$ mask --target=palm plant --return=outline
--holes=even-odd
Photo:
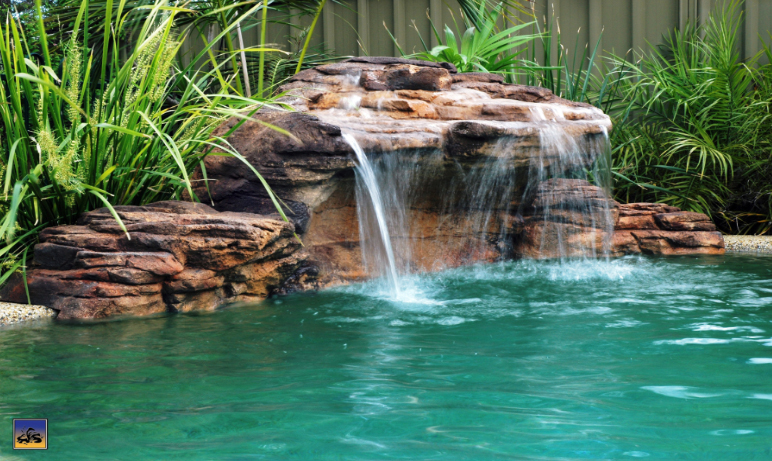
[[[135,44],[123,61],[103,47],[102,66],[93,66],[94,54],[80,37],[89,2],[85,0],[73,23],[74,31],[65,47],[61,64],[54,62],[48,47],[40,0],[36,0],[38,34],[42,56],[38,59],[30,55],[27,31],[9,14],[0,29],[0,97],[0,122],[0,207],[2,214],[0,221],[0,285],[14,272],[25,266],[29,248],[36,242],[38,232],[44,227],[73,223],[82,212],[106,206],[123,227],[113,205],[135,205],[179,197],[185,191],[196,200],[189,175],[215,147],[220,154],[240,157],[223,138],[213,137],[212,133],[227,117],[237,116],[245,120],[268,101],[259,101],[225,93],[206,94],[208,82],[222,78],[218,67],[205,72],[189,66],[183,68],[176,65],[176,58],[187,31],[175,28],[176,15],[185,11],[161,1],[153,5],[136,35]],[[114,27],[111,20],[103,18],[103,33],[113,43],[122,35],[123,14]],[[219,86],[226,88],[231,83],[222,79]]]
[[[741,1],[733,1],[725,9],[713,13],[705,24],[698,27],[690,25],[685,30],[672,32],[661,47],[653,47],[634,64],[628,64],[618,57],[614,60],[620,65],[627,65],[630,78],[625,80],[623,91],[628,106],[619,118],[614,138],[617,194],[628,200],[661,201],[686,209],[735,220],[735,214],[729,211],[742,178],[753,170],[759,156],[769,157],[770,130],[766,128],[770,120],[770,94],[759,90],[769,82],[769,75],[754,69],[758,56],[744,62],[739,58],[737,39],[741,16],[738,11]],[[768,208],[766,214],[768,219],[772,210]]]
[[[561,97],[573,101],[592,104],[608,113],[616,108],[620,102],[619,90],[624,80],[629,75],[625,71],[626,63],[622,60],[612,69],[607,69],[598,60],[598,53],[602,38],[602,33],[592,48],[587,44],[580,50],[579,29],[572,54],[565,47],[559,23],[553,14],[548,22],[545,16],[542,23],[534,20],[533,27],[537,40],[530,42],[526,60],[522,62],[525,70],[522,80],[527,85],[544,87]],[[537,43],[541,45],[542,55],[538,56]],[[535,4],[531,14],[536,17]]]

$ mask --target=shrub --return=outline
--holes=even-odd
[[[652,47],[633,64],[615,58],[616,65],[626,68],[622,93],[628,105],[619,115],[613,136],[616,190],[619,199],[627,201],[660,201],[688,210],[706,213],[726,230],[767,232],[772,212],[769,202],[770,108],[772,101],[768,67],[757,68],[757,56],[744,63],[739,57],[737,40],[741,16],[738,10],[740,2],[735,0],[724,9],[713,13],[707,23],[672,32],[661,47]],[[749,195],[755,196],[750,204],[742,203]]]
[[[176,31],[175,16],[185,9],[158,2],[151,7],[124,59],[111,52],[122,33],[123,18],[119,9],[114,24],[108,16],[103,22],[103,35],[113,46],[102,46],[100,65],[94,66],[94,54],[84,42],[80,32],[88,2],[84,1],[72,23],[73,33],[64,47],[62,62],[52,62],[40,1],[36,0],[37,26],[42,56],[31,55],[26,30],[9,14],[0,29],[0,97],[0,139],[1,207],[0,236],[5,245],[0,250],[0,284],[26,264],[29,249],[37,240],[38,232],[44,227],[73,223],[82,212],[106,206],[121,223],[113,205],[139,205],[160,200],[179,198],[184,190],[195,199],[189,175],[216,146],[222,155],[240,156],[222,138],[213,138],[211,133],[226,117],[237,116],[246,119],[266,102],[222,93],[207,94],[209,85],[218,81],[217,87],[227,89],[230,83],[216,64],[209,71],[177,66],[176,55],[187,31]],[[193,64],[210,50],[205,49]]]
[[[455,24],[459,38],[447,24],[443,27],[444,36],[439,33],[435,24],[429,19],[436,39],[441,44],[430,49],[418,30],[416,29],[425,51],[406,55],[389,30],[390,36],[404,57],[436,62],[448,62],[454,64],[459,72],[482,72],[503,74],[513,77],[517,74],[520,61],[519,55],[525,51],[523,46],[534,40],[536,36],[531,34],[521,35],[522,30],[532,25],[532,23],[521,24],[502,30],[496,25],[500,19],[504,5],[500,3],[490,8],[486,2],[479,2],[473,14],[462,14],[462,24],[465,28],[463,35],[459,30],[459,23]]]

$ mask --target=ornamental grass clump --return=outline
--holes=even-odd
[[[189,174],[201,164],[206,155],[231,155],[244,159],[227,144],[227,135],[215,137],[211,134],[225,119],[235,116],[245,120],[271,100],[253,99],[227,93],[235,74],[228,77],[221,64],[205,57],[212,55],[207,47],[185,67],[178,65],[178,51],[188,31],[174,22],[177,14],[190,11],[162,1],[148,7],[148,13],[140,26],[124,30],[125,18],[120,6],[104,20],[102,30],[104,38],[99,64],[94,66],[95,58],[83,20],[89,3],[85,0],[71,23],[72,31],[58,59],[49,48],[40,0],[36,0],[38,46],[42,53],[31,54],[26,29],[10,14],[0,25],[0,240],[0,286],[17,270],[23,270],[41,228],[74,223],[81,213],[107,206],[125,232],[115,205],[141,205],[156,201],[180,198],[183,191],[197,201]],[[121,52],[118,45],[130,37],[133,44]],[[218,41],[238,24],[234,22],[217,37]],[[193,68],[198,62],[206,62],[208,68]],[[248,13],[253,13],[263,5],[256,4]]]

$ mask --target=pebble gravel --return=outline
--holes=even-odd
[[[19,304],[0,302],[0,326],[10,325],[27,321],[40,319],[51,318],[55,317],[56,311],[43,306]]]
[[[772,236],[756,236],[734,235],[724,235],[724,239],[727,251],[730,252],[751,252],[772,254]]]

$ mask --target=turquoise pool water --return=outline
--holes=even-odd
[[[240,306],[213,313],[76,325],[48,325],[0,330],[0,459],[260,460],[516,460],[645,459],[734,460],[769,459],[772,454],[772,258],[748,256],[661,259],[631,259],[563,264],[524,262],[460,269],[418,278],[401,303],[382,298],[377,284],[358,285],[312,294],[293,295],[254,306]],[[43,416],[49,420],[49,452],[11,452],[11,419]]]

